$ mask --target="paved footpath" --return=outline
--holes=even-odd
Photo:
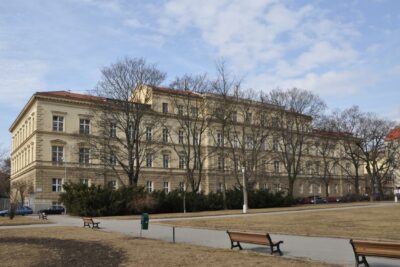
[[[284,257],[308,258],[318,261],[349,266],[354,266],[355,260],[351,246],[348,239],[319,237],[312,237],[271,234],[273,240],[283,240],[284,242],[281,247]],[[230,241],[225,231],[215,230],[184,228],[180,227],[175,229],[175,241],[185,243],[220,248],[230,248]],[[100,225],[103,231],[112,232],[117,232],[129,235],[140,236],[140,220],[95,219],[101,222]],[[172,241],[172,226],[154,224],[158,221],[171,220],[173,219],[151,219],[149,230],[142,232],[142,237],[170,241]],[[60,216],[49,216],[50,221],[54,223],[50,225],[32,225],[28,227],[71,226],[82,227],[82,220],[78,217],[62,215]],[[400,267],[400,260],[394,260],[379,258],[367,257],[371,267]],[[244,249],[247,249],[255,251],[269,253],[267,248],[254,245],[244,245]],[[316,212],[313,210],[304,210],[300,211],[287,211],[264,213],[265,216],[277,214],[307,212]],[[207,216],[207,218],[219,217],[217,218],[240,216],[244,215],[239,215]],[[8,227],[0,227],[0,229],[13,228],[22,228],[28,226],[12,226]],[[343,208],[332,208],[323,210],[346,209],[350,209],[353,207],[347,207]],[[261,214],[248,214],[247,216],[258,216]],[[378,205],[384,206],[393,204],[387,203]],[[198,218],[184,218],[185,220],[190,219],[200,219]],[[182,220],[183,218],[176,218],[172,220]]]

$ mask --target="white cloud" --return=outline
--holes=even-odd
[[[2,96],[0,99],[0,103],[3,105],[21,107],[23,101],[25,101],[36,91],[44,90],[44,76],[47,70],[47,65],[39,61],[31,60],[0,60],[0,85]]]
[[[230,62],[233,69],[240,74],[253,73],[246,80],[256,88],[265,88],[266,84],[276,84],[282,87],[290,84],[323,93],[329,93],[332,88],[344,94],[352,93],[360,89],[361,83],[357,84],[354,77],[358,77],[359,54],[352,44],[352,40],[360,35],[353,25],[340,22],[328,17],[323,10],[311,5],[296,8],[286,3],[272,0],[237,1],[204,1],[198,5],[182,0],[170,0],[162,8],[158,22],[161,33],[172,37],[177,34],[186,33],[199,33],[204,42],[210,46],[216,52],[215,57],[224,57]],[[351,69],[346,72],[342,69]]]

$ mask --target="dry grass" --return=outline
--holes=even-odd
[[[133,266],[256,266],[292,266],[296,267],[335,266],[316,262],[291,259],[247,251],[242,252],[182,244],[174,244],[167,242],[135,238],[113,233],[108,233],[90,229],[58,227],[43,228],[0,230],[0,257],[2,266],[85,266]],[[102,260],[100,255],[106,247],[107,251],[107,258]],[[108,257],[113,257],[113,263]],[[41,240],[46,242],[38,242]]]
[[[15,216],[13,220],[10,220],[9,217],[4,217],[0,216],[0,227],[3,226],[8,226],[23,225],[36,224],[40,224],[49,223],[46,221],[40,220],[35,217],[31,216]]]
[[[171,225],[200,228],[217,229],[230,229],[267,232],[281,234],[287,234],[311,236],[318,236],[371,239],[393,240],[400,241],[400,235],[399,227],[400,217],[400,205],[393,205],[394,206],[356,208],[344,210],[303,212],[299,213],[277,214],[271,214],[229,218],[205,219],[199,219],[176,221],[166,221],[161,223]]]
[[[320,205],[311,205],[313,204],[305,205],[300,205],[291,207],[281,208],[273,208],[251,209],[247,212],[251,214],[263,213],[267,213],[281,211],[289,211],[308,210],[334,208],[341,207],[364,206],[369,205],[373,205],[376,203],[362,202],[354,203],[332,203]],[[178,213],[150,214],[151,219],[185,218],[190,217],[219,216],[226,215],[236,215],[242,214],[242,210],[240,209],[238,210],[229,210],[207,211],[198,212]],[[98,217],[101,219],[110,219],[127,220],[131,220],[140,219],[140,215],[127,215],[125,216],[118,216]]]

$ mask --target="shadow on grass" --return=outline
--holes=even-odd
[[[16,244],[30,244],[55,251],[57,253],[50,253],[50,255],[42,255],[37,264],[31,266],[35,267],[52,266],[72,266],[76,267],[81,266],[119,266],[123,261],[125,256],[123,252],[115,249],[113,247],[90,241],[86,242],[71,240],[66,240],[49,238],[13,237],[0,238],[0,243]]]

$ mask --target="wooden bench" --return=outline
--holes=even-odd
[[[93,229],[94,228],[100,229],[99,226],[100,222],[94,222],[92,218],[89,218],[86,217],[82,218],[84,223],[84,227],[83,225],[84,229],[87,225],[88,227]]]
[[[391,258],[395,258],[400,259],[400,243],[381,242],[369,241],[359,240],[355,240],[351,239],[350,244],[352,245],[355,256],[356,262],[355,266],[358,267],[361,263],[368,267],[369,265],[366,259],[366,256],[379,257]]]
[[[264,234],[257,233],[243,232],[227,231],[228,236],[229,235],[231,242],[231,249],[238,247],[241,251],[242,249],[241,242],[244,243],[248,243],[262,245],[266,245],[270,247],[271,253],[271,254],[276,253],[280,253],[278,254],[282,255],[282,253],[280,249],[280,244],[284,242],[283,241],[273,242],[271,239],[270,235],[268,233]]]
[[[39,214],[39,219],[46,220],[47,220],[47,216],[46,213],[42,212],[40,213]]]

